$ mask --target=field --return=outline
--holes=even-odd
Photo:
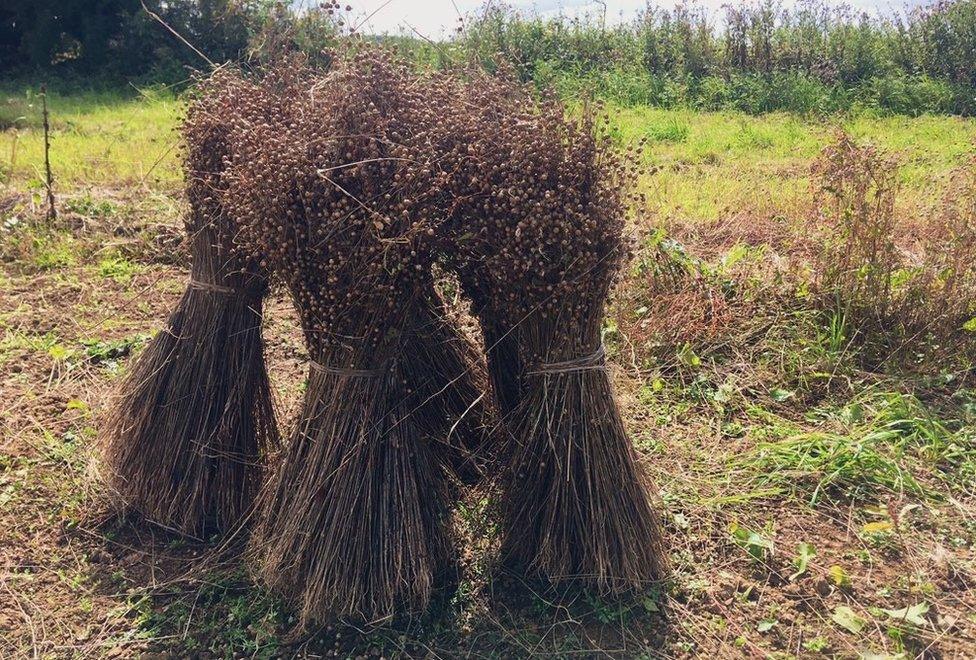
[[[492,517],[483,492],[470,493],[455,514],[463,549],[457,585],[425,619],[378,625],[338,623],[310,634],[296,633],[288,610],[250,583],[231,547],[187,540],[115,515],[101,500],[94,447],[121,375],[182,292],[188,269],[182,244],[177,97],[162,89],[49,96],[58,218],[46,221],[38,98],[21,87],[0,89],[0,553],[0,657],[129,657],[144,653],[229,657],[342,656],[520,657],[528,655],[646,657],[973,657],[976,653],[976,395],[972,360],[975,323],[922,337],[909,322],[975,294],[963,285],[948,297],[932,286],[890,298],[901,311],[872,326],[869,301],[842,298],[851,289],[822,256],[831,236],[814,225],[814,198],[826,185],[810,166],[841,129],[897,159],[890,239],[907,265],[890,271],[909,280],[949,253],[971,264],[964,243],[925,244],[931,223],[954,193],[975,201],[960,187],[974,152],[976,121],[942,116],[889,117],[864,113],[826,118],[613,107],[613,139],[622,146],[646,138],[641,185],[648,204],[632,221],[636,254],[619,284],[604,329],[617,393],[629,431],[659,491],[674,572],[673,579],[637,599],[615,602],[525,583],[495,566]],[[306,367],[303,343],[287,300],[279,293],[266,315],[269,361],[285,425],[298,404]]]

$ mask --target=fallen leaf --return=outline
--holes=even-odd
[[[672,520],[677,527],[686,531],[689,527],[689,523],[685,515],[681,513],[674,513],[672,516]]]
[[[867,534],[876,534],[890,531],[894,528],[890,521],[877,521],[875,522],[867,523],[862,528],[862,533]]]
[[[841,605],[836,607],[832,616],[832,620],[840,626],[849,631],[856,634],[861,632],[867,622],[862,618],[858,616],[847,606]]]
[[[907,622],[920,627],[926,626],[927,622],[924,616],[929,610],[930,606],[925,601],[912,606],[896,610],[881,609],[890,618]]]
[[[831,566],[828,570],[829,575],[834,584],[838,586],[850,585],[850,578],[843,567],[835,564]]]

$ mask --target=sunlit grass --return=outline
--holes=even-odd
[[[653,210],[663,217],[676,216],[691,219],[716,219],[726,212],[755,210],[766,211],[789,210],[807,196],[809,163],[840,127],[860,138],[868,140],[897,157],[903,165],[899,173],[906,192],[902,197],[919,204],[930,203],[944,187],[946,174],[964,162],[976,140],[976,120],[932,115],[916,118],[861,115],[823,120],[782,113],[757,116],[731,112],[696,112],[689,109],[615,108],[615,137],[622,143],[647,138],[645,161],[653,173],[643,177]]]
[[[648,107],[613,108],[615,138],[622,143],[648,139],[645,160],[648,168],[642,184],[657,216],[690,219],[716,219],[731,211],[771,213],[793,209],[807,197],[809,163],[840,127],[893,153],[903,162],[900,175],[907,194],[901,196],[916,205],[933,202],[944,184],[946,173],[963,162],[976,140],[976,120],[941,116],[881,117],[868,114],[824,119],[780,113],[757,116],[734,112],[709,112]],[[53,128],[51,155],[56,182],[61,191],[95,186],[119,189],[143,186],[165,191],[177,189],[181,178],[175,128],[183,105],[172,92],[134,90],[48,95]],[[43,174],[43,137],[40,128],[40,108],[35,89],[0,87],[0,105],[5,128],[0,135],[0,181],[15,190],[38,186]]]
[[[181,179],[178,164],[177,136],[174,130],[181,106],[173,94],[166,92],[137,92],[133,89],[129,92],[84,92],[64,96],[51,92],[48,97],[51,132],[51,163],[57,186],[63,190],[91,186],[116,187],[146,186],[164,189],[175,188]],[[0,88],[0,97],[8,123],[13,123],[0,134],[0,181],[18,191],[30,186],[36,187],[43,177],[43,133],[41,129],[41,106],[36,90]]]

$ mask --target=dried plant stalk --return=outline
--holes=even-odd
[[[191,209],[186,222],[192,261],[190,282],[164,330],[158,333],[139,357],[122,388],[122,395],[113,412],[103,450],[109,483],[124,503],[153,521],[187,534],[198,535],[230,528],[243,520],[261,486],[265,456],[279,444],[273,402],[263,357],[262,302],[268,285],[254,258],[242,253],[233,241],[234,227],[219,201],[228,146],[225,118],[234,114],[233,104],[220,105],[225,99],[204,95],[192,106],[184,126],[187,193]]]
[[[441,445],[436,453],[446,473],[454,475],[462,484],[473,485],[481,481],[495,460],[491,438],[497,424],[495,411],[491,401],[484,396],[487,383],[483,358],[479,357],[476,347],[449,321],[443,304],[433,290],[429,289],[412,311],[414,317],[403,354],[405,378],[414,392],[419,407],[412,413],[427,435]]]
[[[516,411],[505,420],[513,441],[507,457],[502,504],[505,534],[502,551],[504,561],[525,572],[552,580],[577,582],[606,595],[636,590],[664,577],[667,570],[660,527],[649,497],[651,486],[641,472],[615,402],[612,387],[599,346],[599,330],[579,333],[581,347],[560,350],[552,345],[568,328],[530,317],[519,328],[519,344],[525,355],[543,355],[545,362],[527,367],[523,374],[520,400]]]
[[[429,600],[437,576],[446,569],[451,548],[447,531],[448,490],[433,444],[416,420],[417,399],[403,394],[406,377],[401,359],[392,351],[389,358],[365,355],[344,368],[312,367],[301,418],[267,493],[263,517],[252,541],[260,559],[258,573],[263,582],[298,606],[303,622],[347,615],[376,619],[407,611],[421,611]],[[343,357],[321,351],[315,355],[316,365],[327,365]]]

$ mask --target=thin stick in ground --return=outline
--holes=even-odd
[[[47,90],[46,85],[41,85],[41,95],[42,107],[44,156],[45,176],[45,184],[47,199],[47,219],[50,221],[56,219],[57,214],[54,191],[53,187],[54,183],[52,169],[50,159],[50,130],[49,113],[47,103]]]

